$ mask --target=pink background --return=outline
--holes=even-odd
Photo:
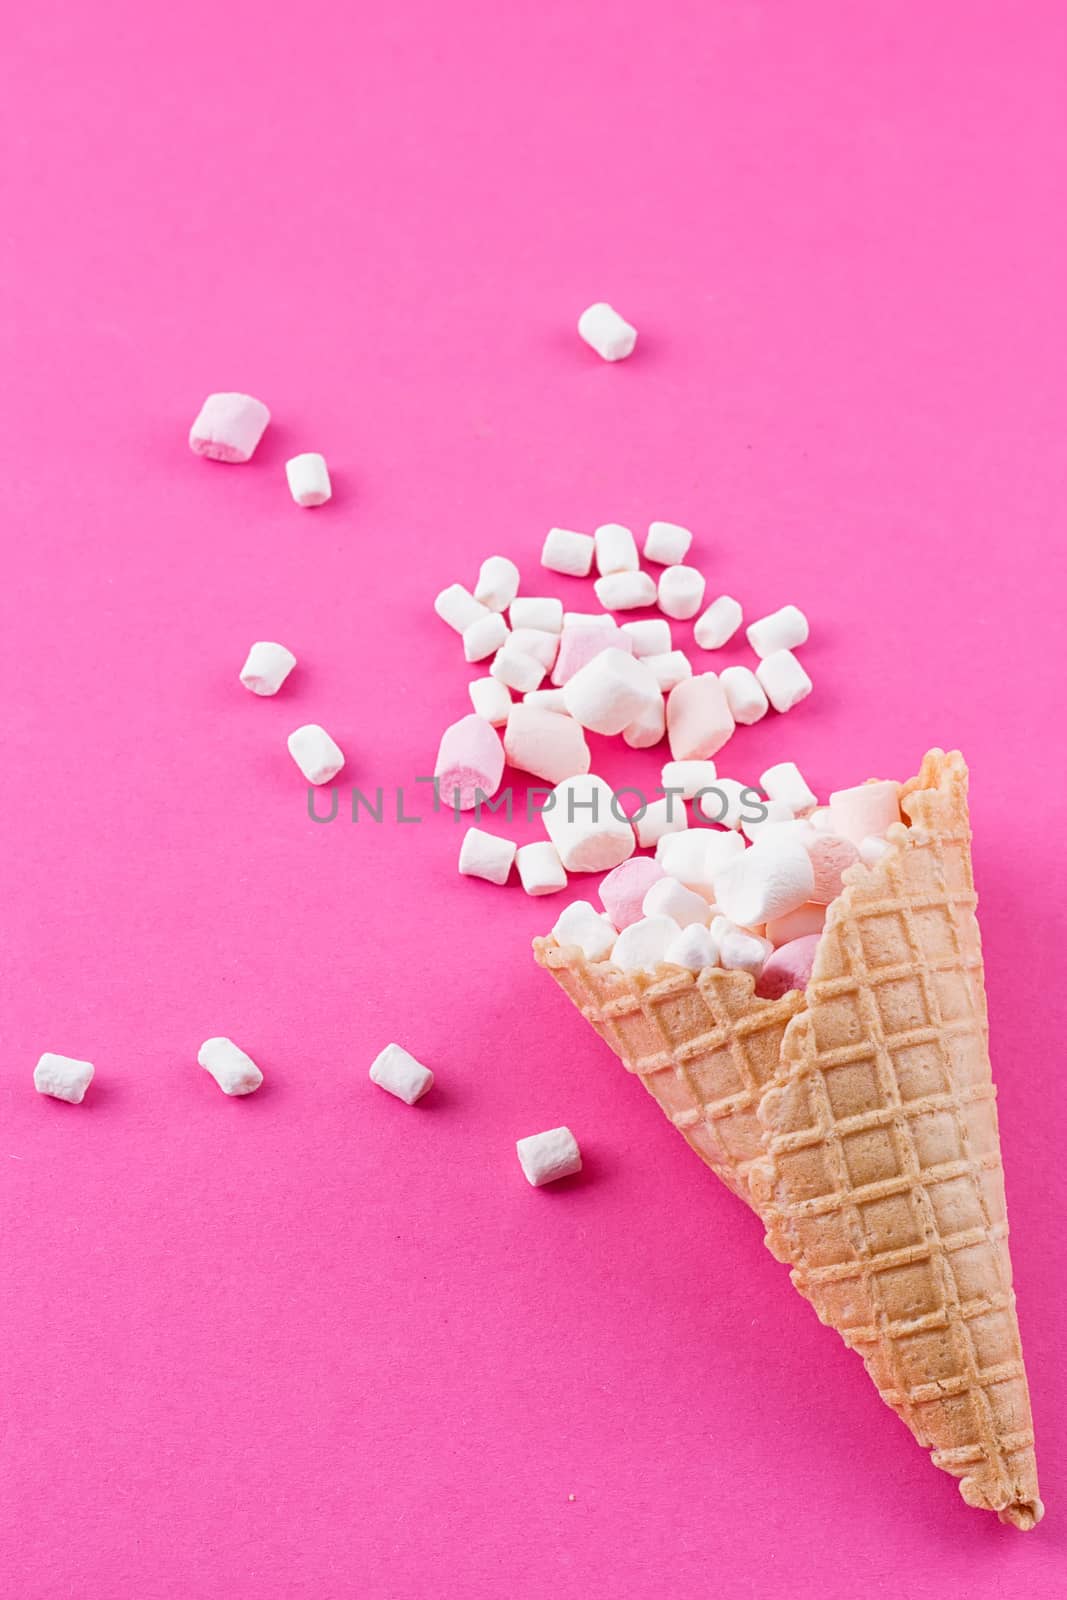
[[[0,1098],[0,1534],[11,1592],[23,1600],[422,1600],[428,1596],[579,1597],[1053,1595],[1064,1569],[1064,990],[1063,684],[1067,30],[1062,5],[997,3],[441,3],[159,6],[41,2],[7,23],[0,114],[8,180],[0,235],[3,824]],[[706,1172],[530,961],[527,943],[563,906],[458,879],[454,825],[314,827],[283,739],[298,722],[321,719],[348,752],[347,780],[390,787],[429,770],[442,726],[467,709],[459,642],[430,615],[433,594],[498,549],[519,559],[527,589],[589,604],[589,586],[542,575],[536,559],[548,525],[689,523],[713,592],[735,592],[751,614],[794,599],[811,613],[814,697],[793,715],[738,734],[719,771],[751,780],[772,760],[795,758],[818,788],[912,770],[928,744],[960,745],[972,763],[976,850],[1016,1268],[1048,1517],[1026,1538],[963,1506],[762,1249],[758,1224]],[[184,438],[205,392],[231,386],[263,396],[276,418],[251,468],[195,461]],[[583,1141],[586,1174],[554,1193],[523,1184],[512,1141],[563,1120]],[[263,1064],[268,1084],[248,1102],[225,1101],[194,1061],[198,1044],[230,1032]],[[368,1085],[368,1060],[392,1037],[430,1062],[440,1086],[413,1112]],[[642,330],[635,358],[609,368],[576,341],[577,311],[605,296]],[[29,1074],[43,1048],[90,1057],[99,1076],[80,1111],[34,1096]],[[290,644],[301,667],[278,700],[253,702],[235,676],[254,637]],[[326,452],[337,497],[319,514],[290,504],[282,462],[306,447]],[[652,780],[658,757],[613,756],[604,774]]]

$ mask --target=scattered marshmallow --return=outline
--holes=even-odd
[[[806,840],[813,831],[808,820],[795,818],[790,807],[779,801],[766,800],[762,801],[762,814],[742,820],[741,830],[752,842],[769,836],[784,837],[789,833]]]
[[[604,908],[614,927],[620,931],[640,920],[644,916],[643,904],[645,896],[652,885],[665,877],[662,867],[649,857],[634,856],[607,873],[601,882],[598,891]]]
[[[815,880],[811,900],[827,906],[842,890],[842,873],[860,860],[859,850],[851,840],[843,836],[819,833],[813,830],[811,837],[804,842],[812,863]]]
[[[468,590],[458,583],[454,583],[440,592],[434,602],[434,609],[437,615],[455,631],[462,634],[472,623],[488,615],[488,609],[475,600]]]
[[[284,646],[275,642],[257,641],[252,645],[240,674],[240,681],[244,687],[259,696],[272,696],[277,693],[296,664],[296,657]]]
[[[320,453],[306,452],[289,459],[285,465],[288,486],[294,502],[301,507],[318,507],[329,501],[333,494],[326,461]]]
[[[597,624],[564,627],[556,662],[552,672],[552,683],[560,688],[595,656],[608,649],[618,649],[631,654],[633,642],[608,618],[608,627]]]
[[[560,635],[551,631],[523,627],[512,631],[511,640],[515,648],[531,655],[540,662],[547,672],[552,668],[556,660],[560,644]]]
[[[813,686],[810,678],[795,656],[789,650],[783,649],[765,657],[756,669],[756,676],[770,703],[777,712],[785,713],[809,695]]]
[[[192,426],[189,437],[190,448],[197,455],[228,463],[244,463],[250,460],[270,420],[270,412],[263,403],[248,395],[237,393],[214,393],[207,397]]]
[[[495,794],[503,777],[504,751],[497,730],[483,718],[470,713],[448,727],[441,738],[434,770],[437,783],[435,792],[448,805],[459,811],[473,809],[479,801]]]
[[[636,544],[631,530],[623,525],[614,523],[600,525],[594,532],[595,557],[598,573],[602,576],[628,571],[638,571],[639,561]]]
[[[658,590],[658,607],[669,617],[680,620],[686,620],[696,615],[703,602],[705,590],[705,578],[696,568],[682,565],[672,565],[665,568],[659,579]]]
[[[38,1093],[73,1104],[80,1104],[94,1075],[94,1063],[50,1052],[43,1052],[35,1067],[33,1076],[34,1086]]]
[[[541,556],[541,564],[548,569],[571,576],[584,577],[590,573],[594,554],[594,541],[592,536],[563,528],[553,527],[546,537]]]
[[[757,790],[734,779],[719,777],[713,785],[701,792],[696,802],[697,809],[706,820],[734,830],[741,829],[745,822],[756,820],[762,812],[763,801]]]
[[[654,618],[649,620],[626,622],[621,625],[621,631],[631,639],[633,654],[638,658],[669,653],[673,647],[670,625],[666,618]]]
[[[769,798],[782,802],[798,815],[812,810],[817,805],[817,798],[795,764],[791,762],[783,762],[770,767],[761,775],[760,784]]]
[[[509,764],[555,785],[568,778],[589,773],[591,754],[582,728],[571,716],[524,702],[511,705],[504,734],[504,753]]]
[[[760,998],[777,999],[792,990],[804,990],[810,980],[820,938],[819,933],[812,933],[780,946],[769,955],[757,980],[755,992]]]
[[[835,832],[829,805],[816,807],[809,815],[807,819],[811,826],[820,832]]]
[[[747,849],[714,879],[715,899],[722,913],[739,926],[751,928],[782,916],[813,899],[814,871],[808,852],[800,841],[788,837],[761,839]]]
[[[681,682],[670,693],[667,708],[667,725],[671,755],[674,760],[706,759],[715,755],[731,737],[735,726],[720,681],[714,673],[703,673]]]
[[[317,724],[307,724],[296,729],[288,737],[287,743],[290,754],[307,781],[316,786],[330,782],[344,766],[344,757],[340,748],[324,728]]]
[[[604,611],[592,612],[563,611],[562,627],[564,631],[577,628],[600,627],[617,628],[616,620]]]
[[[411,1106],[432,1087],[434,1080],[433,1072],[424,1066],[406,1050],[394,1043],[390,1043],[380,1053],[371,1065],[369,1073],[371,1081]]]
[[[513,631],[525,627],[558,634],[562,631],[564,614],[562,600],[550,597],[525,597],[513,599],[509,609],[510,621]]]
[[[497,653],[490,668],[490,674],[513,691],[524,694],[540,687],[545,675],[545,668],[536,658],[521,650],[508,639]]]
[[[485,616],[472,621],[462,633],[465,659],[469,663],[475,663],[494,655],[503,645],[507,639],[509,630],[503,616],[496,612],[488,612]]]
[[[757,620],[746,629],[746,636],[751,647],[758,656],[765,658],[783,650],[791,650],[807,642],[809,635],[809,626],[806,616],[795,605],[787,605],[775,612]]]
[[[765,927],[765,935],[776,948],[800,938],[813,934],[820,934],[824,928],[826,916],[826,906],[822,904],[808,903],[781,917],[769,920]]]
[[[572,1132],[565,1125],[545,1132],[519,1139],[516,1143],[516,1151],[524,1175],[531,1186],[539,1187],[560,1179],[575,1175],[583,1169],[580,1150]]]
[[[623,739],[628,747],[637,749],[650,748],[662,740],[666,732],[665,703],[661,696],[657,700],[649,702],[645,709],[630,723],[623,730]]]
[[[608,303],[596,302],[585,309],[578,318],[577,328],[581,339],[606,361],[613,362],[626,358],[633,352],[637,338],[637,330],[631,325]]]
[[[678,924],[666,916],[646,916],[620,933],[614,944],[611,955],[612,963],[623,971],[631,973],[640,971],[654,973],[658,965],[665,961],[667,949],[679,931]]]
[[[609,955],[618,933],[609,918],[599,913],[590,902],[580,900],[572,903],[563,911],[552,929],[552,934],[561,948],[571,946],[579,948],[588,961],[604,960]]]
[[[244,1096],[257,1090],[263,1082],[263,1073],[246,1053],[227,1037],[213,1037],[205,1041],[199,1048],[197,1058],[199,1065],[208,1071],[225,1094],[232,1096]]]
[[[656,860],[665,874],[676,879],[708,900],[713,899],[716,880],[745,852],[744,840],[735,832],[715,832],[709,829],[698,828],[663,836],[656,846]]]
[[[665,876],[650,886],[643,900],[642,909],[645,917],[666,916],[682,928],[693,924],[707,925],[709,917],[709,902],[697,892],[686,887],[676,879]]]
[[[741,624],[743,617],[742,606],[732,596],[724,595],[716,599],[704,612],[694,626],[694,638],[697,645],[703,649],[710,650],[721,648],[734,636]]]
[[[692,800],[700,791],[713,785],[716,780],[716,765],[710,760],[667,761],[661,771],[661,787],[666,791],[680,792],[683,799]]]
[[[653,521],[649,526],[643,552],[646,559],[658,565],[673,566],[683,562],[691,546],[692,532],[683,526],[663,521]]]
[[[567,681],[564,688],[565,703],[570,714],[584,727],[605,735],[619,734],[661,696],[656,681],[645,665],[621,649],[610,648],[597,654]]]
[[[768,711],[769,704],[768,699],[755,673],[747,666],[735,665],[722,669],[720,679],[730,710],[736,724],[747,726],[759,721]]]
[[[668,945],[663,959],[668,963],[679,966],[695,973],[718,964],[718,952],[717,945],[708,928],[697,921],[684,926]]]
[[[738,970],[747,972],[754,977],[758,977],[765,963],[773,952],[773,948],[768,940],[747,930],[722,915],[713,919],[710,931],[717,947],[718,963],[724,970]]]
[[[506,686],[490,676],[472,680],[467,687],[474,713],[495,727],[500,727],[506,722],[511,710],[513,702]]]
[[[528,896],[541,896],[558,892],[567,887],[567,876],[554,845],[549,841],[538,841],[520,847],[515,856],[522,887]]]
[[[597,579],[594,588],[598,602],[607,609],[613,611],[636,609],[656,604],[657,590],[654,580],[646,573],[638,571],[620,571]]]
[[[634,814],[633,821],[639,848],[652,848],[667,834],[681,832],[687,829],[688,824],[684,803],[675,796],[666,797],[646,803],[639,814]]]
[[[568,779],[556,786],[542,816],[545,828],[567,872],[596,872],[612,868],[633,854],[636,844],[633,828],[629,820],[617,806],[610,786],[599,776],[588,774]]]
[[[472,826],[466,831],[461,846],[458,862],[458,870],[461,875],[480,878],[497,885],[503,885],[507,881],[517,848],[515,843]]]
[[[511,606],[517,595],[520,581],[519,569],[513,561],[504,556],[494,555],[483,560],[474,592],[474,598],[494,613],[501,612]]]
[[[860,859],[866,866],[875,866],[888,851],[890,847],[886,839],[876,836],[869,836],[862,840],[859,846]]]
[[[566,708],[562,689],[556,688],[542,689],[544,688],[526,692],[523,697],[523,703],[538,706],[543,709],[566,713]]]
[[[858,845],[868,836],[884,834],[891,824],[900,820],[899,797],[899,785],[891,781],[875,781],[831,793],[829,803],[832,822],[836,831]]]
[[[673,650],[662,654],[648,655],[640,658],[644,664],[653,674],[662,693],[667,694],[679,683],[693,675],[691,663],[681,650]]]

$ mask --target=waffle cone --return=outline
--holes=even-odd
[[[875,868],[853,867],[830,910],[809,986],[773,1002],[756,999],[751,977],[714,968],[695,975],[664,965],[653,975],[628,975],[551,940],[535,940],[536,957],[727,1186],[760,1213],[771,1252],[790,1265],[793,1284],[860,1355],[884,1400],[902,1417],[936,1465],[958,1477],[964,1500],[1024,1529],[1041,1520],[1031,1414],[1012,1286],[999,1138],[989,1061],[983,971],[970,858],[965,765],[960,755],[932,751],[901,795],[908,823],[890,830],[890,848]]]

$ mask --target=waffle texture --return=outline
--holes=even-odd
[[[628,975],[548,940],[535,941],[535,955],[713,1170],[761,1215],[771,1252],[790,1265],[793,1284],[863,1360],[878,1390],[940,1467],[958,1477],[964,1500],[1026,1530],[1041,1518],[1030,1406],[1012,1288],[1000,1147],[989,1061],[983,971],[970,858],[965,765],[960,755],[932,751],[901,796],[908,823],[890,830],[890,848],[875,868],[849,868],[841,895],[831,905],[809,987],[772,1002],[756,999],[750,976],[713,969],[697,976],[663,965],[654,976]]]

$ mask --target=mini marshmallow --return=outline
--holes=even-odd
[[[646,916],[620,933],[612,949],[611,958],[613,964],[625,972],[643,971],[652,974],[666,958],[666,950],[679,932],[678,924],[666,916]]]
[[[50,1052],[44,1052],[38,1060],[33,1073],[34,1087],[38,1093],[73,1104],[80,1104],[94,1075],[94,1063]]]
[[[442,735],[434,768],[435,793],[445,805],[461,811],[474,808],[479,801],[495,794],[503,776],[504,752],[498,732],[483,718],[470,714],[449,726]]]
[[[594,588],[598,602],[607,609],[613,611],[636,609],[656,604],[657,590],[654,580],[646,573],[638,571],[620,571],[597,579]]]
[[[832,822],[836,832],[858,844],[868,836],[884,834],[890,825],[901,820],[899,805],[899,785],[891,781],[877,781],[830,793],[829,803]]]
[[[308,782],[316,786],[330,782],[344,766],[344,756],[337,744],[322,726],[316,724],[307,724],[296,729],[288,736],[287,745],[292,758]]]
[[[673,566],[683,562],[691,545],[693,534],[683,526],[663,521],[653,521],[649,526],[643,552],[646,559],[658,565]]]
[[[774,950],[769,941],[739,926],[721,915],[712,921],[710,933],[717,947],[719,965],[726,970],[739,970],[747,972],[754,977],[758,977],[765,963]]]
[[[454,583],[439,593],[434,602],[434,609],[437,615],[455,631],[461,634],[474,622],[489,615],[488,609],[475,600],[468,590],[458,583]]]
[[[759,818],[764,801],[756,789],[737,780],[720,777],[696,799],[697,810],[710,822],[735,830],[740,829],[744,822]]]
[[[824,928],[826,916],[826,905],[807,903],[782,917],[769,920],[765,927],[765,935],[776,948],[811,934],[820,934]]]
[[[384,1048],[369,1067],[370,1080],[407,1104],[412,1105],[433,1086],[434,1078],[432,1071],[424,1066],[407,1051],[394,1042]]]
[[[795,656],[789,650],[780,650],[764,658],[756,669],[756,676],[770,703],[777,712],[785,713],[809,695],[813,686],[810,678]]]
[[[817,805],[817,798],[795,764],[791,762],[782,762],[769,768],[761,775],[760,783],[769,798],[783,802],[797,815],[810,811]]]
[[[827,905],[842,891],[842,873],[860,860],[858,848],[850,839],[837,835],[818,833],[813,830],[812,835],[804,842],[812,863],[814,875],[814,888],[810,898],[814,902]]]
[[[237,393],[214,393],[207,397],[192,426],[189,437],[190,448],[195,454],[211,459],[229,463],[244,463],[250,460],[270,420],[270,412],[263,403],[248,395]]]
[[[541,564],[548,569],[571,576],[584,577],[590,573],[594,554],[594,541],[592,536],[571,530],[553,527],[546,537],[542,551]]]
[[[673,565],[665,568],[659,579],[658,590],[658,606],[668,617],[684,620],[695,616],[703,602],[705,590],[705,578],[696,568],[682,565]]]
[[[240,681],[245,688],[258,696],[272,696],[277,693],[296,664],[296,658],[284,645],[266,641],[257,641],[252,645],[240,674]]]
[[[564,611],[562,622],[563,632],[575,628],[600,627],[617,627],[616,620],[604,611],[594,612]]]
[[[461,875],[480,878],[497,885],[503,885],[507,881],[517,848],[514,842],[491,834],[472,826],[466,831],[461,846],[458,862],[458,870]]]
[[[560,861],[557,851],[550,841],[538,841],[520,847],[515,857],[523,890],[530,896],[541,896],[558,892],[567,887],[567,875]]]
[[[688,888],[672,877],[664,877],[649,887],[643,900],[642,909],[645,917],[666,916],[682,928],[694,924],[707,925],[710,912],[709,904],[703,896]]]
[[[474,592],[474,599],[493,612],[499,613],[511,606],[518,592],[520,578],[519,569],[513,561],[506,557],[495,555],[483,560]]]
[[[564,685],[565,703],[570,714],[584,727],[608,736],[620,733],[661,697],[654,678],[645,665],[620,649],[610,648],[597,654]]]
[[[869,836],[862,840],[859,846],[860,859],[864,865],[873,866],[877,864],[888,851],[890,847],[887,840],[878,836]]]
[[[560,644],[560,635],[547,630],[524,628],[512,631],[511,641],[515,648],[531,655],[540,662],[547,672],[552,668],[556,660]]]
[[[780,801],[764,799],[762,803],[764,814],[742,819],[741,830],[752,842],[772,834],[776,837],[784,837],[785,833],[778,830],[786,830],[798,837],[806,838],[813,832],[807,819],[796,819],[790,807]]]
[[[747,726],[759,721],[767,712],[769,702],[756,675],[750,668],[740,665],[734,665],[723,669],[719,677],[732,715],[736,724]]]
[[[594,532],[595,557],[598,573],[602,576],[628,571],[638,571],[639,561],[637,547],[630,529],[621,524],[609,523],[599,526]]]
[[[565,1177],[576,1175],[582,1168],[581,1154],[577,1142],[569,1129],[562,1126],[545,1132],[519,1139],[516,1143],[516,1151],[524,1175],[531,1186],[539,1187]]]
[[[523,695],[523,704],[535,705],[546,710],[551,710],[566,714],[566,708],[562,689],[556,688],[532,690]]]
[[[688,824],[684,802],[674,796],[666,796],[647,803],[639,814],[635,814],[632,820],[639,848],[653,848],[666,834],[686,831]]]
[[[623,739],[628,747],[636,749],[650,748],[662,740],[666,732],[665,703],[661,697],[655,701],[650,701],[646,708],[630,723],[623,730]]]
[[[468,685],[468,691],[474,713],[495,727],[501,726],[506,722],[513,703],[510,694],[505,685],[490,676],[472,680]]]
[[[663,766],[661,774],[661,785],[664,791],[680,791],[683,800],[691,800],[703,789],[712,786],[716,780],[716,766],[712,760],[669,761]]]
[[[693,676],[692,667],[684,652],[677,649],[663,654],[649,655],[640,658],[644,664],[653,674],[662,693],[667,694],[680,682]]]
[[[662,837],[656,847],[656,860],[666,875],[676,879],[708,900],[713,898],[716,879],[745,851],[744,841],[734,832],[714,832],[708,829],[690,829]]]
[[[694,638],[697,645],[703,649],[710,650],[721,648],[734,636],[741,624],[743,617],[742,607],[732,596],[724,595],[716,599],[704,612],[694,625]]]
[[[646,620],[621,623],[621,631],[631,639],[633,654],[639,658],[670,653],[673,647],[670,625],[666,618],[656,618]]]
[[[471,622],[462,634],[465,658],[468,663],[479,662],[496,653],[508,638],[508,628],[503,616],[495,612],[490,613]]]
[[[513,599],[509,611],[510,623],[513,630],[525,627],[558,634],[562,631],[564,614],[562,600],[550,597],[527,597]]]
[[[490,667],[490,675],[516,692],[525,694],[539,687],[545,675],[545,668],[536,658],[517,648],[509,639],[496,654]]]
[[[572,903],[563,911],[552,929],[552,934],[561,948],[571,946],[579,948],[588,961],[602,961],[609,955],[617,936],[617,931],[608,918],[600,914],[590,902],[580,900]]]
[[[734,723],[720,681],[714,673],[704,673],[682,681],[670,693],[667,708],[667,725],[671,755],[674,760],[705,759],[714,756],[727,742],[734,732]]]
[[[590,753],[582,728],[571,716],[524,702],[511,706],[504,734],[504,753],[509,764],[555,785],[568,778],[589,773]]]
[[[637,338],[637,330],[606,302],[596,302],[585,309],[579,317],[577,325],[578,332],[583,341],[606,361],[613,362],[626,358],[633,352]]]
[[[788,838],[763,838],[746,850],[724,871],[716,875],[714,882],[715,899],[724,915],[740,926],[750,928],[782,916],[813,899],[814,873],[810,858],[801,842]]]
[[[815,807],[806,820],[819,832],[835,832],[829,805]]]
[[[804,990],[810,980],[820,937],[817,932],[796,939],[777,948],[767,959],[757,980],[755,994],[761,998],[776,1000],[792,990]]]
[[[257,1090],[263,1082],[263,1074],[249,1056],[227,1037],[213,1037],[205,1041],[199,1048],[197,1058],[199,1065],[208,1071],[225,1094],[232,1096],[244,1096]]]
[[[318,507],[329,501],[333,492],[325,459],[320,453],[306,452],[289,459],[285,465],[288,486],[295,504],[304,507]]]
[[[633,854],[637,843],[631,823],[615,802],[612,789],[602,778],[589,774],[568,779],[556,786],[542,816],[545,829],[557,850],[564,868],[569,872],[596,872],[612,868]]]
[[[679,966],[695,973],[718,964],[718,952],[716,943],[708,928],[694,921],[683,928],[668,944],[664,958],[667,963]]]
[[[614,927],[621,931],[644,917],[643,901],[651,886],[664,878],[663,870],[657,862],[648,857],[634,856],[609,872],[602,880],[598,891],[603,905]]]
[[[630,654],[633,642],[609,619],[607,628],[597,624],[569,627],[565,626],[561,638],[559,651],[552,673],[552,683],[557,686],[563,686],[583,667],[597,655],[608,649],[618,649]]]
[[[791,650],[807,642],[809,635],[808,622],[803,612],[793,605],[788,605],[754,622],[746,630],[746,636],[751,647],[758,656],[765,658],[783,650]]]

